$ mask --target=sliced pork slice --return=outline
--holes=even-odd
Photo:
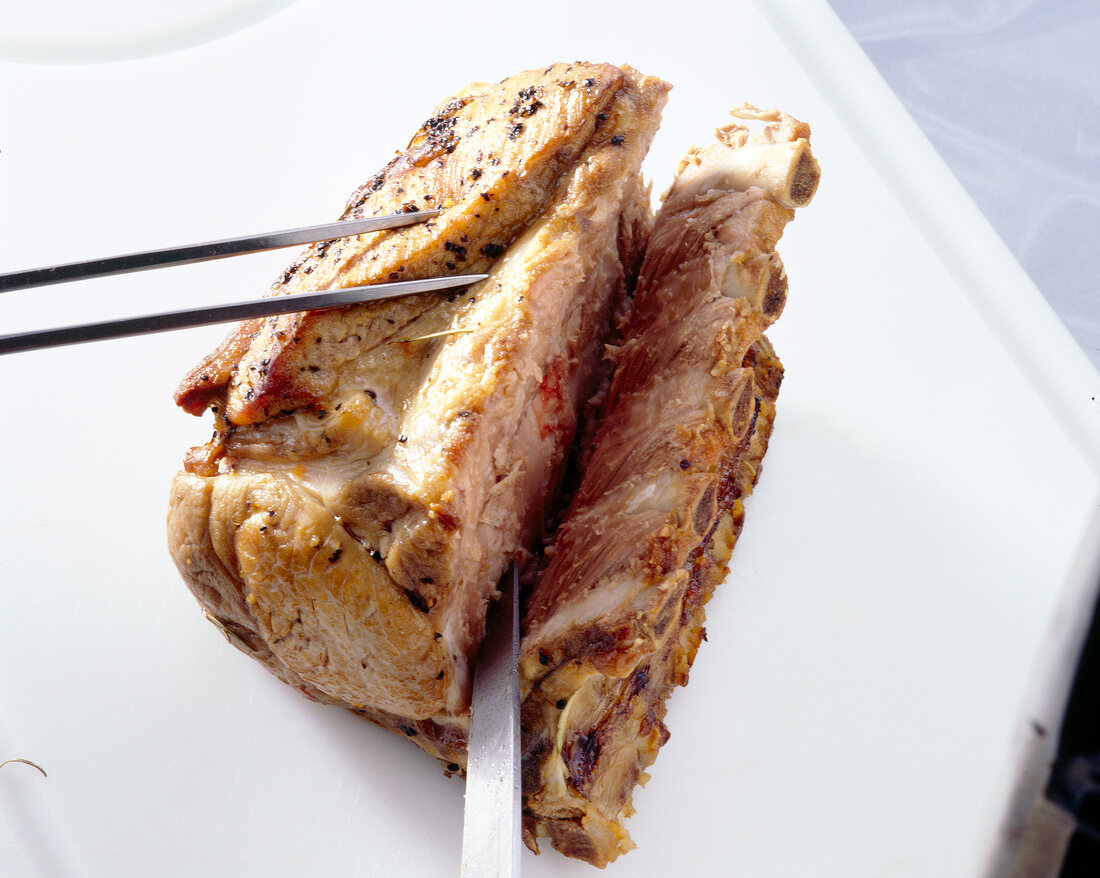
[[[565,854],[603,866],[632,846],[622,821],[631,813],[632,792],[668,736],[662,720],[672,687],[684,684],[703,633],[703,604],[723,576],[743,515],[742,501],[754,485],[770,432],[781,368],[762,334],[783,309],[788,285],[774,246],[794,211],[788,205],[810,201],[818,176],[806,126],[782,114],[745,109],[739,113],[767,123],[754,134],[737,124],[719,131],[719,145],[688,153],[656,219],[638,284],[633,315],[613,359],[615,367],[603,417],[579,487],[547,553],[547,564],[526,604],[522,647],[525,839],[534,850],[541,836]]]
[[[444,102],[403,153],[353,196],[346,217],[438,206],[444,214],[422,226],[313,246],[283,275],[275,293],[462,271],[489,271],[491,278],[459,295],[434,294],[245,324],[186,378],[176,398],[186,410],[215,409],[216,434],[208,445],[193,451],[172,486],[169,526],[170,550],[188,586],[232,642],[313,699],[346,706],[407,735],[442,759],[458,758],[467,710],[470,657],[482,637],[486,608],[504,568],[537,540],[583,405],[596,379],[608,326],[649,230],[648,194],[638,172],[659,120],[668,86],[631,70],[605,65],[563,64],[513,77],[495,86],[474,85]]]

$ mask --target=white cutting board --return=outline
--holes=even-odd
[[[1079,552],[1100,550],[1085,528],[1100,503],[1100,380],[823,3],[452,4],[389,5],[303,0],[251,26],[169,54],[85,66],[0,62],[0,271],[332,219],[349,193],[387,161],[443,96],[470,79],[491,80],[564,58],[630,63],[676,85],[646,169],[660,192],[687,145],[705,142],[741,101],[781,107],[811,122],[824,176],[818,199],[791,226],[780,248],[791,279],[789,306],[772,337],[788,368],[776,431],[729,580],[708,607],[708,634],[687,689],[676,692],[666,721],[672,732],[628,825],[639,847],[605,874],[882,877],[973,876],[985,858],[1001,808],[1029,684]],[[163,529],[168,483],[187,447],[205,440],[210,426],[175,409],[170,396],[180,376],[224,334],[216,328],[0,358],[0,383],[8,394],[0,455],[0,758],[31,758],[49,777],[17,763],[0,770],[0,874],[7,876],[457,876],[464,787],[408,742],[339,711],[310,704],[231,648],[202,617],[167,556]],[[268,255],[0,297],[0,328],[10,331],[260,295],[291,254]],[[596,874],[550,851],[523,857],[526,876]],[[61,48],[74,40],[69,17],[55,11]]]

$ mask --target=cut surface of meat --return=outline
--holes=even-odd
[[[546,555],[547,562],[525,606],[522,643],[524,828],[527,844],[536,850],[541,836],[565,854],[603,866],[633,846],[622,821],[630,815],[632,794],[669,734],[662,721],[671,689],[684,683],[703,634],[704,604],[723,577],[743,518],[743,500],[753,488],[771,429],[782,368],[762,333],[782,312],[788,284],[774,246],[793,215],[791,187],[803,204],[813,195],[818,172],[808,145],[809,128],[780,113],[742,110],[741,114],[767,123],[754,134],[736,124],[720,131],[717,146],[689,152],[654,224],[623,342],[613,353],[615,371],[582,480]]]
[[[458,293],[428,295],[245,323],[184,379],[176,399],[188,411],[214,410],[216,433],[208,445],[192,450],[172,486],[168,530],[172,558],[209,616],[234,644],[313,699],[346,706],[407,735],[447,762],[456,757],[467,716],[470,659],[482,636],[487,605],[506,566],[536,545],[579,417],[599,373],[604,339],[649,232],[650,212],[639,169],[658,123],[668,85],[629,69],[597,64],[560,64],[487,85],[475,83],[442,103],[402,153],[353,195],[345,217],[436,207],[444,213],[424,225],[311,246],[282,276],[273,293],[474,271],[489,272],[489,279]]]

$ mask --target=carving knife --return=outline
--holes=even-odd
[[[519,571],[516,563],[502,585],[502,597],[491,610],[487,631],[475,664],[472,699],[464,815],[461,878],[519,878],[521,845],[520,704],[518,661],[519,633]]]
[[[299,311],[323,309],[418,293],[459,288],[484,280],[488,275],[458,275],[324,290],[140,316],[111,321],[5,335],[0,335],[0,354],[137,335]],[[438,209],[316,225],[280,231],[65,264],[0,275],[0,293],[72,281],[189,264],[411,225],[438,216]]]

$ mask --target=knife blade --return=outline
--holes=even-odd
[[[517,878],[520,874],[521,830],[520,722],[520,692],[518,666],[519,628],[519,572],[517,563],[501,587],[502,597],[491,610],[486,636],[480,649],[474,672],[464,815],[461,877],[466,878]]]
[[[352,220],[344,220],[278,231],[138,252],[111,257],[68,263],[16,272],[0,274],[0,293],[72,281],[103,277],[152,269],[186,265],[250,253],[259,252],[413,225],[436,217],[442,212],[435,209]]]
[[[431,291],[449,290],[472,285],[487,278],[487,274],[469,274],[376,284],[270,297],[221,305],[166,312],[116,320],[4,335],[0,335],[0,355],[37,349],[104,340],[307,310],[319,310]]]

